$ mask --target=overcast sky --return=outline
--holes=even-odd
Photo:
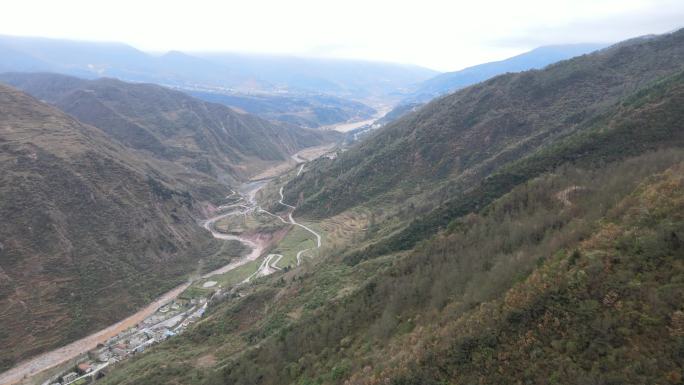
[[[684,25],[684,0],[482,0],[460,1],[421,0],[413,1],[391,0],[241,0],[237,1],[177,0],[156,1],[142,0],[5,0],[0,7],[0,34],[22,35],[125,42],[145,51],[226,51],[282,53],[298,55],[355,58],[416,64],[444,71],[456,70],[474,64],[505,58],[541,45],[586,42],[613,42],[644,34],[668,32]]]

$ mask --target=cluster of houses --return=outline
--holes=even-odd
[[[107,367],[126,358],[131,355],[142,352],[150,346],[185,331],[187,327],[203,316],[208,305],[207,298],[197,298],[199,299],[183,300],[178,299],[161,307],[152,315],[137,325],[111,338],[90,352],[75,366],[46,382],[42,385],[79,385],[88,383],[105,375]]]
[[[87,359],[79,363],[68,372],[63,374],[54,381],[56,382],[51,382],[51,385],[76,384],[85,384],[91,382],[93,378],[99,378],[98,374],[102,375],[103,374],[99,371],[110,364],[106,363],[96,363],[89,359]]]

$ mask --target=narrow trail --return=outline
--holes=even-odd
[[[297,265],[300,265],[303,257],[303,254],[315,248],[320,248],[322,244],[322,239],[319,233],[315,231],[307,226],[295,221],[292,214],[296,207],[283,202],[284,198],[283,191],[283,187],[281,187],[279,191],[280,199],[278,203],[292,210],[288,214],[288,220],[284,219],[280,216],[270,212],[260,207],[258,209],[259,212],[265,213],[278,219],[282,222],[287,224],[291,224],[300,227],[314,235],[315,239],[316,246],[298,251],[296,255]]]
[[[294,154],[290,157],[297,163],[306,163],[307,161],[307,160],[303,158],[297,153],[298,154]]]
[[[279,191],[280,199],[278,202],[282,205],[292,209],[288,214],[289,223],[300,227],[306,230],[312,234],[316,237],[316,248],[320,248],[322,243],[320,234],[308,227],[295,221],[292,214],[296,208],[296,207],[283,202],[284,197],[283,192],[283,188],[282,185]],[[301,264],[303,254],[308,251],[309,251],[315,248],[308,248],[299,251],[296,255],[297,265]]]
[[[276,265],[278,261],[283,258],[283,254],[268,254],[266,258],[262,262],[258,269],[248,277],[241,283],[249,283],[252,279],[260,277],[269,275],[282,269]]]
[[[304,253],[315,248],[320,248],[322,244],[322,238],[317,232],[307,226],[295,221],[292,214],[296,207],[283,202],[284,197],[283,192],[284,187],[281,186],[279,191],[280,199],[278,203],[290,209],[287,221],[280,216],[272,213],[262,208],[256,201],[256,194],[266,183],[261,183],[255,188],[247,190],[246,196],[239,194],[241,199],[246,201],[246,203],[236,203],[219,206],[218,209],[223,210],[233,208],[241,208],[244,210],[235,210],[217,215],[203,222],[202,226],[209,231],[215,238],[225,240],[235,240],[240,242],[252,249],[248,255],[220,268],[202,276],[203,279],[218,274],[223,274],[236,268],[259,258],[266,247],[266,242],[255,242],[246,238],[217,231],[214,226],[216,222],[227,217],[235,215],[245,215],[252,212],[262,212],[272,216],[284,223],[300,227],[311,233],[315,238],[316,246],[298,251],[296,255],[297,265],[301,264],[302,258]],[[242,283],[247,283],[253,279],[271,274],[280,269],[277,264],[284,256],[279,254],[269,254],[255,272],[245,279]],[[297,176],[302,172],[304,165],[303,163],[298,170]],[[232,189],[230,194],[227,198],[236,195]]]
[[[299,156],[298,154],[295,154],[290,157],[298,164],[302,163],[301,164],[297,172],[296,176],[299,176],[302,172],[307,161]]]
[[[574,185],[569,187],[558,192],[555,196],[565,207],[571,207],[573,204],[570,199],[571,194],[576,192],[581,191],[588,189],[586,187]]]
[[[285,203],[283,202],[284,196],[283,191],[284,187],[281,186],[279,191],[280,199],[278,202],[279,203],[294,210],[296,207]]]
[[[271,263],[271,267],[278,270],[282,270],[282,268],[277,266],[277,264],[284,256],[281,254],[274,254],[278,256],[277,257],[276,260]]]

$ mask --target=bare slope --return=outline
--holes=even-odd
[[[197,208],[197,196],[214,196],[222,190],[217,183],[199,175],[181,181],[168,175],[125,147],[112,141],[99,129],[85,124],[19,91],[0,85],[0,228],[0,347],[0,368],[7,368],[18,359],[67,342],[120,318],[185,279],[185,274],[195,268],[198,259],[216,247],[212,237],[197,225],[192,215]]]
[[[220,177],[243,177],[272,163],[286,160],[293,153],[302,148],[321,144],[334,139],[333,135],[284,124],[275,124],[249,114],[239,113],[228,107],[199,100],[180,92],[152,84],[132,84],[113,79],[86,80],[55,74],[23,74],[12,73],[0,75],[0,80],[23,90],[58,107],[83,122],[97,126],[126,146],[145,151],[158,158],[172,161]]]

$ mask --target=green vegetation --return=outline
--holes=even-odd
[[[624,43],[595,54],[560,63],[544,70],[501,76],[434,102],[388,126],[334,160],[320,160],[286,187],[286,201],[301,204],[297,212],[312,217],[334,243],[300,267],[258,280],[235,295],[211,306],[208,316],[186,335],[175,338],[113,371],[103,384],[175,383],[217,385],[222,384],[411,384],[536,383],[605,384],[682,383],[684,320],[684,156],[681,123],[684,119],[684,31],[660,37]],[[283,244],[297,243],[295,232]]]
[[[574,163],[597,167],[607,162],[659,148],[684,146],[684,133],[677,124],[684,119],[684,72],[680,72],[636,93],[605,115],[591,122],[592,128],[572,135],[529,156],[510,163],[486,178],[476,187],[445,202],[439,207],[425,216],[413,221],[401,232],[348,257],[349,263],[356,263],[361,259],[384,254],[393,251],[410,249],[419,241],[449,224],[454,219],[485,206],[514,187],[563,164]]]
[[[681,300],[684,296],[684,270],[681,238],[684,234],[684,170],[680,164],[641,186],[611,210],[595,231],[574,250],[558,253],[543,264],[530,276],[507,292],[505,297],[477,309],[448,327],[442,334],[446,339],[430,352],[422,351],[416,363],[394,379],[398,383],[437,383],[447,378],[451,383],[470,383],[486,378],[487,383],[507,383],[511,377],[533,383],[680,383],[682,376],[682,321]]]
[[[253,232],[257,232],[272,233],[285,227],[286,225],[277,219],[265,213],[258,212],[250,215],[232,215],[218,221],[215,225],[216,229],[219,231],[230,234],[241,234]]]
[[[206,202],[218,203],[226,194],[226,182],[232,183],[285,160],[297,149],[334,141],[340,135],[276,124],[157,85],[127,83],[114,79],[85,80],[62,75],[14,73],[0,75],[0,80],[22,89],[62,110],[51,107],[7,86],[0,88],[2,123],[0,130],[0,239],[0,306],[7,310],[0,319],[0,346],[10,346],[0,351],[0,371],[29,356],[65,344],[122,318],[187,279],[191,273],[205,273],[225,264],[246,250],[214,240],[196,221],[206,215]]]
[[[193,285],[180,294],[178,298],[184,300],[189,300],[203,297],[208,298],[213,293],[213,289],[207,289],[203,288],[199,285]]]
[[[212,276],[209,280],[215,281],[223,287],[230,287],[237,284],[241,282],[248,277],[257,270],[261,263],[264,258],[260,258],[249,262],[228,272],[223,274]]]
[[[259,379],[265,383],[339,383],[351,378],[362,383],[384,382],[383,378],[394,378],[397,383],[438,383],[445,380],[469,383],[498,365],[503,341],[514,347],[538,322],[555,322],[544,310],[558,308],[563,314],[564,329],[544,326],[557,337],[535,341],[542,349],[559,346],[558,355],[571,349],[591,364],[602,350],[584,350],[587,341],[600,341],[595,334],[576,334],[593,323],[598,310],[618,303],[609,290],[634,279],[616,272],[617,268],[643,272],[645,260],[637,258],[629,264],[615,261],[614,253],[598,254],[588,248],[613,222],[624,226],[626,235],[637,217],[640,230],[651,237],[627,244],[649,254],[671,255],[659,242],[675,245],[684,234],[684,223],[674,226],[669,221],[684,217],[684,154],[680,151],[661,151],[595,168],[562,167],[519,186],[481,211],[453,222],[448,231],[423,243],[409,254],[392,259],[382,258],[353,266],[317,264],[283,280],[277,276],[258,285],[252,294],[216,307],[197,332],[211,337],[195,341],[185,337],[126,366],[106,383],[150,383],[175,379],[185,383],[253,383]],[[509,306],[523,307],[512,296],[531,281],[538,288],[561,290],[591,271],[603,275],[594,279],[607,285],[592,296],[595,302],[580,300],[577,310],[567,306],[569,300],[550,294],[543,303],[531,302],[536,310],[509,310]],[[656,263],[654,275],[639,274],[639,287],[667,294],[675,311],[684,286],[666,289],[673,278],[660,281],[662,270],[677,277],[678,272],[672,265]],[[186,372],[146,370],[146,361],[159,359],[159,353],[188,364]],[[563,275],[569,266],[583,266],[584,273],[572,271],[567,285],[535,283],[538,277],[547,277],[546,270],[562,268]],[[194,366],[195,355],[175,355],[171,349],[175,346],[215,356],[215,370]],[[525,354],[508,356],[510,370],[530,367],[525,361],[548,354],[523,344]],[[620,355],[610,359],[617,363],[634,362],[623,337],[612,342]],[[525,376],[533,382],[554,374],[547,371],[551,361],[541,360],[546,363],[527,370]],[[634,317],[626,303],[641,304],[637,298],[651,298],[646,292],[632,299],[629,291],[617,291],[627,317]],[[470,335],[468,331],[491,330],[475,326],[499,320],[509,326],[496,333]],[[254,315],[258,308],[259,321],[244,329],[236,328],[235,317]],[[652,338],[667,332],[670,324],[664,318],[648,326],[657,327]],[[234,356],[239,349],[226,354],[223,350],[240,342],[254,347]],[[675,370],[680,362],[673,356],[660,366]],[[502,379],[524,375],[516,372],[503,372]],[[583,291],[595,288],[591,281],[583,281]],[[650,370],[634,378],[655,378]],[[222,309],[240,309],[228,318]],[[605,275],[615,273],[616,284],[605,279]],[[583,371],[577,383],[592,376]],[[515,294],[530,301],[536,296]],[[614,325],[631,325],[615,319]],[[604,332],[621,329],[604,326]],[[629,326],[629,333],[641,331]],[[599,370],[593,378],[603,378]],[[608,262],[613,270],[604,270]],[[661,177],[650,176],[664,171]]]
[[[200,266],[199,273],[204,274],[210,272],[228,264],[236,258],[246,255],[249,251],[248,247],[238,241],[226,241],[221,244],[219,251],[213,254],[208,256],[200,261]]]
[[[298,207],[298,214],[313,217],[327,217],[362,204],[372,207],[389,202],[399,205],[412,195],[422,195],[422,201],[433,201],[431,209],[469,190],[511,162],[529,156],[569,135],[596,128],[596,119],[621,113],[621,102],[635,92],[667,76],[671,76],[684,70],[684,63],[679,59],[684,53],[684,30],[655,39],[626,42],[596,53],[561,62],[542,70],[500,76],[437,100],[374,133],[369,139],[343,153],[333,161],[324,159],[315,167],[289,183],[285,190],[287,201],[296,201],[302,195],[305,199]],[[410,212],[404,219],[410,219],[421,212]]]

